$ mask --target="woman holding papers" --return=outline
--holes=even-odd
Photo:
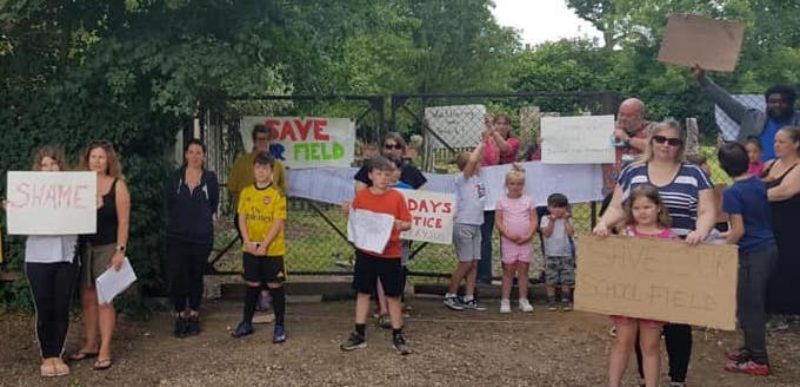
[[[97,278],[107,269],[119,270],[125,261],[129,227],[130,196],[121,171],[121,165],[112,144],[104,140],[90,142],[81,158],[81,169],[97,172],[97,230],[95,234],[79,237],[79,243],[82,259],[82,303],[85,332],[84,342],[79,351],[70,356],[71,361],[97,357],[93,367],[96,370],[104,370],[112,367],[111,342],[116,322],[116,313],[112,303],[98,305],[98,293],[95,286]],[[97,340],[98,332],[100,336],[99,346]]]
[[[40,367],[40,375],[47,377],[68,375],[71,371],[61,358],[69,324],[69,315],[70,303],[78,266],[74,258],[77,239],[77,235],[31,235],[26,239],[25,254],[25,272],[30,285],[36,311],[36,335],[43,361]],[[63,171],[67,169],[64,154],[58,149],[46,146],[39,149],[34,155],[33,170],[51,172]]]
[[[683,163],[685,148],[685,133],[677,122],[669,120],[655,125],[648,141],[641,159],[625,168],[618,177],[610,205],[594,229],[595,235],[605,236],[609,235],[609,230],[624,219],[623,203],[628,197],[632,189],[643,184],[650,184],[656,186],[673,221],[672,230],[689,244],[697,244],[706,240],[715,222],[716,208],[712,185],[707,176],[699,167]],[[692,350],[692,335],[690,326],[683,324],[665,324],[664,329],[665,342],[669,359],[671,386],[684,386]],[[637,357],[639,361],[641,374],[641,352],[637,345]]]

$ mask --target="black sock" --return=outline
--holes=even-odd
[[[355,324],[355,329],[356,333],[363,337],[365,337],[365,334],[366,324]]]
[[[283,286],[278,288],[270,288],[269,291],[272,301],[273,308],[275,315],[275,326],[284,326],[284,321],[286,306],[285,290]]]
[[[246,322],[251,323],[255,312],[256,306],[261,289],[258,287],[247,286],[245,297],[244,309],[243,316],[243,321]]]
[[[395,338],[402,335],[402,328],[400,328],[394,329],[393,327],[392,332],[394,338]]]

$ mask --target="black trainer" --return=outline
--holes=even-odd
[[[340,349],[344,351],[352,351],[358,349],[365,348],[367,345],[364,336],[363,336],[356,332],[352,332],[347,341],[346,341],[340,345]]]
[[[178,315],[175,318],[174,326],[174,330],[173,333],[175,337],[181,338],[186,336],[186,331],[187,321],[182,316]]]
[[[188,336],[198,335],[201,331],[200,324],[200,320],[198,315],[187,317],[186,322],[186,330],[185,335]]]
[[[411,349],[408,345],[406,340],[403,334],[398,334],[393,337],[392,343],[392,347],[401,355],[407,355],[412,353]]]
[[[231,337],[238,338],[252,334],[254,331],[252,324],[249,322],[243,321],[237,326],[236,330],[231,333]]]

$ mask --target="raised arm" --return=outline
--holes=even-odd
[[[692,70],[694,78],[698,81],[704,91],[716,105],[717,105],[732,119],[737,123],[741,124],[748,108],[737,101],[725,90],[716,84],[709,78],[705,74],[705,72],[698,64]]]

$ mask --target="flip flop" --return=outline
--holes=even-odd
[[[55,376],[65,376],[70,374],[70,369],[67,365],[62,363],[63,364],[55,364],[53,365],[55,373]]]
[[[107,359],[102,360],[98,359],[93,365],[93,369],[96,370],[100,371],[110,369],[113,364],[113,359]]]
[[[78,361],[86,359],[93,358],[98,356],[98,352],[77,352],[68,356],[68,360],[73,361]]]
[[[54,365],[50,364],[44,364],[40,366],[40,375],[43,377],[52,377],[57,376],[57,373],[55,368]]]

